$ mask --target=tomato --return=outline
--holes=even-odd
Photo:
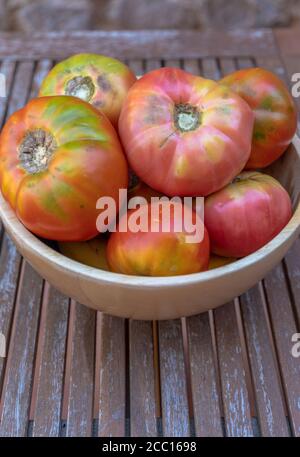
[[[127,215],[128,221],[125,225],[128,231],[120,231],[120,226],[118,226],[117,231],[111,234],[108,242],[107,251],[107,257],[108,263],[112,271],[120,273],[132,275],[155,276],[168,276],[186,274],[202,271],[208,269],[209,255],[209,238],[206,230],[202,222],[190,208],[185,208],[193,218],[198,220],[204,230],[204,234],[198,242],[189,242],[187,237],[188,233],[184,228],[180,231],[175,231],[176,210],[183,211],[183,205],[176,203],[170,213],[170,231],[162,231],[163,212],[169,205],[167,201],[159,204],[155,203],[145,205],[141,205],[139,210],[130,210]],[[142,220],[148,216],[148,223],[145,231],[133,232],[130,228],[130,217],[138,217],[135,211],[139,211],[139,219]],[[154,209],[158,210],[158,218],[156,221],[159,225],[159,231],[151,231],[151,221],[155,220]]]
[[[108,271],[109,269],[106,258],[106,247],[107,243],[104,237],[98,237],[88,241],[78,242],[59,242],[59,248],[60,252],[66,256],[74,260],[82,263],[86,265]]]
[[[97,235],[96,220],[100,210],[96,210],[96,201],[103,196],[111,196],[118,204],[119,188],[126,188],[128,183],[128,166],[116,132],[106,117],[86,102],[74,97],[66,96],[55,96],[38,98],[30,101],[25,107],[11,116],[2,131],[0,138],[0,180],[2,193],[24,225],[35,234],[45,238],[67,241],[80,241],[92,238]]]
[[[254,171],[242,172],[233,182],[221,190],[209,196],[205,202],[205,222],[211,241],[212,252],[220,256],[235,257],[242,257],[252,253],[262,247],[279,233],[288,222],[292,214],[291,200],[285,189],[273,177]]]
[[[39,96],[58,95],[69,95],[76,96],[90,103],[96,108],[101,110],[116,127],[121,107],[128,90],[136,80],[136,78],[132,71],[124,64],[118,60],[105,56],[93,54],[77,54],[59,63],[51,70],[42,83]]]
[[[161,68],[145,75],[135,83],[129,91],[122,108],[119,123],[119,133],[131,167],[141,180],[154,189],[168,195],[189,196],[202,196],[207,195],[221,188],[233,179],[244,167],[249,157],[254,116],[250,108],[242,99],[227,88],[216,83],[175,68]]]
[[[250,157],[246,165],[246,169],[262,168],[267,166],[281,156],[290,143],[296,131],[297,123],[297,114],[293,100],[283,82],[274,74],[262,68],[250,68],[237,71],[224,78],[220,82],[233,90],[245,100],[253,110],[255,117],[255,121],[253,133],[251,153]]]

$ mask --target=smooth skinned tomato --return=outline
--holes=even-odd
[[[180,231],[175,231],[176,210],[183,211],[183,205],[177,203],[171,208],[170,215],[170,231],[162,231],[162,222],[164,218],[163,211],[170,207],[168,202],[162,202],[159,204],[153,204],[141,205],[139,210],[131,210],[126,214],[128,219],[125,223],[126,231],[120,231],[121,220],[116,232],[112,233],[109,239],[107,247],[107,257],[108,263],[112,271],[130,275],[155,276],[169,276],[193,273],[202,271],[208,269],[209,257],[209,238],[206,230],[200,218],[189,207],[185,207],[185,211],[188,211],[194,222],[200,224],[204,230],[204,234],[200,241],[193,243],[187,241],[188,232],[184,228]],[[146,216],[148,219],[147,231],[143,231],[133,232],[130,228],[130,220],[131,216],[143,220]],[[151,221],[156,221],[159,231],[151,231]],[[158,210],[158,216],[156,220],[155,209]]]
[[[145,75],[135,83],[129,91],[124,103],[119,120],[119,133],[131,167],[141,180],[154,189],[167,195],[190,196],[205,196],[221,188],[233,179],[244,167],[249,157],[254,117],[251,109],[242,99],[227,88],[216,83],[175,68],[161,68]]]
[[[60,95],[69,95],[76,96],[90,103],[96,108],[101,110],[116,127],[123,102],[129,89],[136,80],[134,73],[124,64],[118,60],[105,56],[93,54],[77,54],[59,63],[51,70],[42,83],[39,96]]]
[[[96,220],[100,212],[96,207],[97,200],[103,196],[109,196],[115,199],[118,208],[119,189],[128,187],[128,167],[117,134],[108,119],[89,104],[77,98],[69,96],[58,96],[33,99],[22,109],[13,114],[3,128],[0,138],[0,179],[2,194],[15,211],[17,216],[27,228],[37,235],[54,240],[79,241],[90,239],[97,235]]]
[[[224,78],[220,82],[233,90],[247,102],[252,109],[255,115],[255,121],[252,140],[251,155],[246,165],[246,169],[262,168],[267,166],[280,157],[287,148],[291,141],[296,131],[297,123],[297,115],[295,106],[292,98],[283,82],[274,74],[262,68],[250,68],[237,71]]]
[[[290,220],[292,213],[291,200],[286,190],[273,177],[254,171],[242,172],[233,182],[221,190],[209,196],[205,202],[205,224],[210,236],[212,252],[220,256],[233,257],[242,257],[250,254],[262,247],[278,234]]]

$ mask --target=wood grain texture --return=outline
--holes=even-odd
[[[162,418],[163,430],[163,435],[171,437],[184,437],[190,435],[189,416],[186,379],[181,324],[180,320],[171,320],[167,321],[159,322],[159,345],[160,363],[161,385]]]
[[[51,287],[46,292],[46,296],[44,302],[44,320],[41,321],[40,330],[41,334],[39,340],[40,344],[37,349],[41,355],[36,365],[35,380],[36,386],[33,415],[34,419],[33,428],[33,436],[58,436],[60,432],[61,409],[66,346],[67,326],[69,306],[69,299],[64,296]]]
[[[250,412],[249,398],[246,385],[245,372],[243,364],[241,348],[238,331],[235,310],[232,303],[228,303],[214,311],[216,330],[218,355],[219,361],[221,380],[223,407],[224,405],[226,434],[229,436],[253,436]]]
[[[263,436],[289,436],[289,432],[285,412],[285,408],[276,363],[272,349],[266,314],[264,311],[264,296],[261,287],[256,286],[241,296],[241,306],[251,368],[253,384],[254,384],[261,432]]]
[[[286,267],[287,278],[290,288],[292,296],[291,297],[294,306],[297,322],[297,327],[300,332],[300,261],[299,263],[300,255],[300,239],[298,238],[291,249],[288,252],[285,258],[284,263],[285,269]]]
[[[155,390],[153,342],[152,327],[152,322],[142,321],[130,321],[129,326],[129,331],[130,351],[129,355],[130,377],[130,425],[131,436],[156,436],[157,432],[156,425],[156,405]]]
[[[52,66],[52,61],[48,59],[43,59],[39,61],[38,61],[35,69],[32,81],[31,88],[29,96],[30,99],[38,96],[39,89],[43,80],[46,76],[50,70]]]
[[[191,371],[194,416],[196,436],[223,436],[221,421],[220,400],[218,390],[214,360],[212,340],[208,313],[204,313],[198,316],[187,319],[187,326],[189,338],[189,344]]]
[[[295,320],[283,269],[281,263],[266,276],[264,283],[275,341],[276,348],[279,360],[281,374],[287,402],[291,427],[295,436],[300,436],[300,368],[299,359],[292,356],[292,335],[298,332]]]
[[[12,61],[6,60],[4,60],[1,64],[0,70],[2,75],[4,75],[5,81],[5,87],[6,97],[1,99],[0,108],[0,126],[2,127],[3,124],[5,120],[8,104],[10,97],[13,81],[14,76],[16,67],[16,63]]]
[[[85,307],[75,302],[72,302],[70,311],[69,324],[70,328],[68,333],[70,340],[70,344],[66,356],[69,361],[69,375],[64,382],[66,396],[64,399],[64,407],[62,413],[62,417],[66,422],[66,436],[91,436],[92,432],[93,406],[94,382],[95,335],[96,316],[96,312]]]
[[[125,436],[125,338],[125,325],[123,319],[102,315],[99,323],[101,335],[100,362],[100,373],[96,373],[99,378],[99,428],[98,430],[99,436]]]
[[[27,432],[31,389],[31,385],[35,352],[35,346],[42,289],[42,278],[23,260],[21,271],[12,327],[11,340],[7,356],[4,382],[0,406],[1,436],[24,436]]]
[[[6,233],[5,233],[2,240],[0,256],[0,325],[1,333],[5,336],[7,344],[9,344],[10,330],[11,323],[15,298],[17,289],[19,270],[21,262],[21,258],[14,245]],[[0,357],[0,386],[2,385],[4,372],[3,371],[5,364],[5,359]]]
[[[0,35],[0,55],[18,58],[37,59],[47,58],[58,59],[67,57],[68,55],[82,52],[84,42],[84,51],[99,53],[100,48],[102,54],[124,59],[179,58],[197,58],[207,56],[225,55],[232,56],[238,55],[242,56],[251,54],[260,55],[275,54],[277,51],[272,32],[268,30],[246,31],[213,31],[201,32],[189,30],[182,31],[172,30],[141,30],[137,31],[102,31],[65,33],[61,32],[46,33],[41,34],[37,33],[24,36],[19,34],[11,34],[3,32]]]
[[[34,69],[34,63],[31,61],[27,61],[23,62],[18,62],[14,79],[14,83],[10,98],[10,101],[7,112],[7,118],[17,110],[23,107],[27,100],[29,92],[31,88],[32,80]]]

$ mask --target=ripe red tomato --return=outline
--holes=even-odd
[[[131,167],[141,180],[156,190],[168,195],[191,196],[195,195],[202,196],[207,195],[221,188],[233,179],[244,167],[249,157],[254,116],[248,105],[239,97],[227,88],[216,83],[175,68],[162,68],[148,73],[136,82],[129,91],[124,103],[119,120],[119,132]]]
[[[288,194],[278,181],[268,175],[253,171],[241,173],[233,182],[221,190],[209,196],[205,203],[205,222],[211,241],[212,252],[220,256],[235,257],[243,257],[259,249],[277,235],[288,222],[292,214],[291,200]]]
[[[187,241],[188,232],[184,228],[178,232],[174,229],[176,217],[176,210],[180,204],[180,211],[183,211],[183,207],[179,202],[172,208],[171,206],[170,232],[163,231],[161,227],[157,232],[151,231],[151,219],[155,219],[154,212],[155,208],[159,210],[159,215],[156,222],[162,225],[163,215],[163,211],[167,208],[168,202],[162,202],[159,204],[155,203],[153,204],[141,205],[139,210],[132,210],[127,213],[128,221],[125,226],[127,231],[120,232],[120,224],[116,232],[112,233],[109,239],[107,249],[107,257],[108,263],[112,271],[125,274],[133,275],[156,276],[169,276],[193,273],[202,271],[208,269],[209,257],[209,238],[206,230],[202,222],[190,208],[185,207],[185,211],[189,212],[195,222],[197,220],[204,230],[204,236],[200,241],[193,243]],[[137,217],[136,211],[139,211],[139,217],[141,221],[148,216],[147,231],[134,232],[130,230],[130,216]]]
[[[76,96],[90,103],[96,108],[102,110],[115,127],[117,124],[121,107],[128,90],[136,80],[136,78],[132,71],[124,64],[118,60],[105,56],[93,54],[77,54],[59,63],[51,70],[42,83],[39,96],[58,95],[69,95]]]
[[[96,207],[96,201],[103,196],[109,196],[115,199],[118,206],[119,188],[126,188],[128,183],[128,167],[117,134],[107,118],[89,104],[75,97],[63,96],[37,98],[31,101],[23,108],[11,116],[2,131],[0,138],[0,182],[3,195],[15,211],[17,216],[29,230],[42,237],[56,240],[71,241],[79,241],[89,239],[97,235],[96,220],[100,212]]]
[[[294,103],[288,90],[280,79],[274,74],[262,68],[250,68],[237,71],[224,78],[220,82],[233,90],[245,100],[252,109],[255,115],[255,119],[252,142],[251,154],[246,166],[247,169],[260,168],[266,167],[282,155],[290,143],[296,131],[297,123],[297,115]]]

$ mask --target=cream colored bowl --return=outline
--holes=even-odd
[[[188,275],[169,277],[142,277],[117,274],[86,266],[64,256],[48,246],[31,233],[19,222],[14,213],[0,194],[0,215],[7,231],[26,260],[50,283],[68,296],[89,307],[117,316],[138,319],[169,319],[196,314],[221,305],[244,292],[259,280],[282,259],[300,232],[300,139],[295,137],[293,143],[283,157],[266,170],[281,182],[288,191],[292,199],[294,212],[292,218],[286,227],[269,243],[253,254],[231,264],[210,271]]]

